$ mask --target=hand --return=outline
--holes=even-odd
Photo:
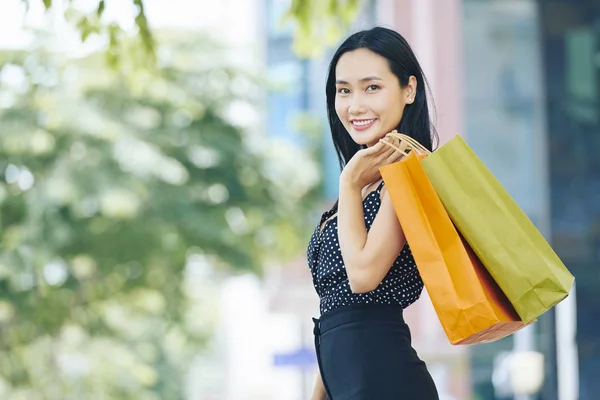
[[[397,139],[387,136],[375,145],[368,148],[359,150],[345,166],[340,177],[340,181],[347,183],[358,189],[362,190],[366,186],[374,182],[380,178],[379,168],[392,163],[399,161],[404,155],[382,142],[387,141],[397,144]]]

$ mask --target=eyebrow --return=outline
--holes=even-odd
[[[376,76],[369,76],[361,79],[360,78],[360,82],[365,82],[378,80],[379,81],[383,80],[382,79]],[[346,81],[342,80],[338,79],[337,81],[336,79],[336,84],[350,84]]]

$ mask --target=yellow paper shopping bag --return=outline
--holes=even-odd
[[[414,150],[410,155],[403,160],[380,169],[395,210],[415,260],[418,269],[444,330],[452,344],[473,344],[493,341],[509,335],[525,326],[501,290],[457,231],[421,165]]]

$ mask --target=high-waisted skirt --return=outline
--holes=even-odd
[[[325,313],[318,319],[313,319],[315,323],[315,344],[320,372],[329,400],[439,400],[434,382],[425,365],[412,347],[409,328],[404,321],[401,307],[393,305],[358,304],[345,306]]]

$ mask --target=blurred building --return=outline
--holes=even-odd
[[[438,113],[437,125],[443,140],[460,132],[544,234],[576,277],[577,289],[576,294],[539,320],[530,335],[516,335],[496,343],[471,348],[471,374],[474,396],[480,399],[513,398],[492,385],[495,361],[505,351],[533,348],[543,351],[546,361],[544,384],[537,398],[546,400],[559,399],[596,399],[600,390],[600,352],[600,324],[592,317],[600,310],[598,296],[593,295],[600,287],[600,276],[594,268],[598,261],[600,190],[599,70],[600,66],[600,2],[591,0],[566,1],[534,0],[472,0],[437,2],[431,0],[381,1],[395,11],[386,13],[388,23],[406,35],[417,51],[432,87]]]
[[[592,294],[600,288],[600,275],[594,270],[599,258],[598,246],[600,211],[600,131],[599,127],[600,5],[599,1],[463,0],[462,5],[463,78],[466,134],[468,141],[547,238],[576,277],[577,293],[543,317],[534,326],[534,337],[525,345],[518,335],[493,345],[475,347],[472,352],[474,388],[481,398],[492,399],[494,391],[489,379],[490,359],[496,352],[514,347],[531,346],[543,351],[546,358],[545,382],[537,398],[547,400],[596,399],[599,393],[600,359],[600,324],[592,318],[600,309],[598,298]]]

